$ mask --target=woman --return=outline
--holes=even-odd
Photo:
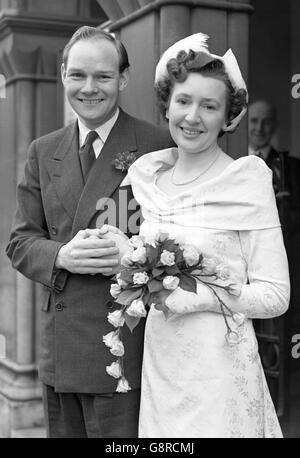
[[[240,286],[240,295],[234,296],[216,289],[222,300],[232,311],[247,316],[239,331],[242,338],[237,345],[229,346],[225,338],[226,329],[218,300],[211,289],[199,282],[196,294],[185,291],[178,287],[174,292],[164,291],[158,295],[156,307],[151,307],[146,323],[139,433],[141,437],[282,437],[281,431],[268,389],[259,357],[252,319],[275,317],[285,312],[288,306],[289,296],[288,266],[272,186],[271,172],[260,158],[249,156],[233,161],[218,145],[218,139],[225,131],[234,131],[246,111],[247,90],[231,50],[222,58],[209,53],[205,43],[207,36],[197,34],[180,41],[165,52],[158,65],[156,75],[156,88],[160,104],[169,124],[170,133],[178,147],[155,152],[142,156],[129,169],[129,177],[135,197],[141,206],[144,219],[140,232],[149,241],[160,232],[166,232],[181,244],[192,243],[208,258],[216,258],[229,268],[232,281]],[[167,321],[161,310],[168,310],[173,313]],[[236,324],[228,317],[231,327]]]

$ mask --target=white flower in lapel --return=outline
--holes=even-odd
[[[136,154],[134,152],[126,151],[125,152],[121,152],[117,154],[115,160],[114,158],[113,165],[114,165],[116,169],[120,170],[123,172],[129,169],[130,166],[134,163],[137,158]]]

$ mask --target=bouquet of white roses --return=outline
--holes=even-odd
[[[122,340],[122,327],[126,324],[132,332],[142,318],[147,316],[147,307],[155,306],[157,293],[166,290],[171,292],[179,287],[190,292],[197,293],[197,281],[200,281],[210,288],[218,299],[221,312],[224,318],[227,329],[226,338],[228,344],[233,345],[239,342],[239,336],[237,332],[232,330],[228,322],[227,315],[231,316],[237,325],[242,325],[245,317],[240,313],[232,313],[214,289],[221,288],[234,295],[240,295],[240,285],[225,282],[230,279],[230,272],[225,265],[212,258],[206,258],[192,245],[180,245],[174,240],[169,238],[167,234],[159,234],[153,243],[146,243],[142,236],[133,236],[129,241],[129,249],[121,260],[122,270],[115,276],[116,282],[111,285],[111,295],[121,308],[108,314],[108,320],[116,329],[103,337],[104,344],[109,347],[112,354],[119,358],[106,368],[108,374],[119,379],[117,392],[127,392],[130,387],[124,375],[122,358],[125,352]],[[222,284],[215,282],[222,279]],[[166,318],[169,312],[165,312]]]

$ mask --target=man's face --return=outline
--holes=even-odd
[[[95,129],[104,123],[112,117],[118,107],[119,91],[126,87],[128,80],[128,72],[126,69],[121,75],[119,72],[119,56],[114,44],[105,39],[92,40],[81,40],[74,44],[70,50],[67,63],[62,65],[62,79],[68,100],[73,109],[77,114],[84,125],[90,129]]]
[[[270,144],[271,138],[274,132],[275,128],[275,117],[274,112],[271,106],[265,102],[254,102],[249,108],[248,124],[249,140],[250,146],[255,150],[262,148]]]

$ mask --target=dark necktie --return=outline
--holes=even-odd
[[[96,159],[94,150],[92,145],[94,141],[98,138],[98,135],[96,131],[90,131],[86,137],[84,145],[80,148],[79,153],[79,154],[84,182],[86,182],[89,172],[92,166]]]

